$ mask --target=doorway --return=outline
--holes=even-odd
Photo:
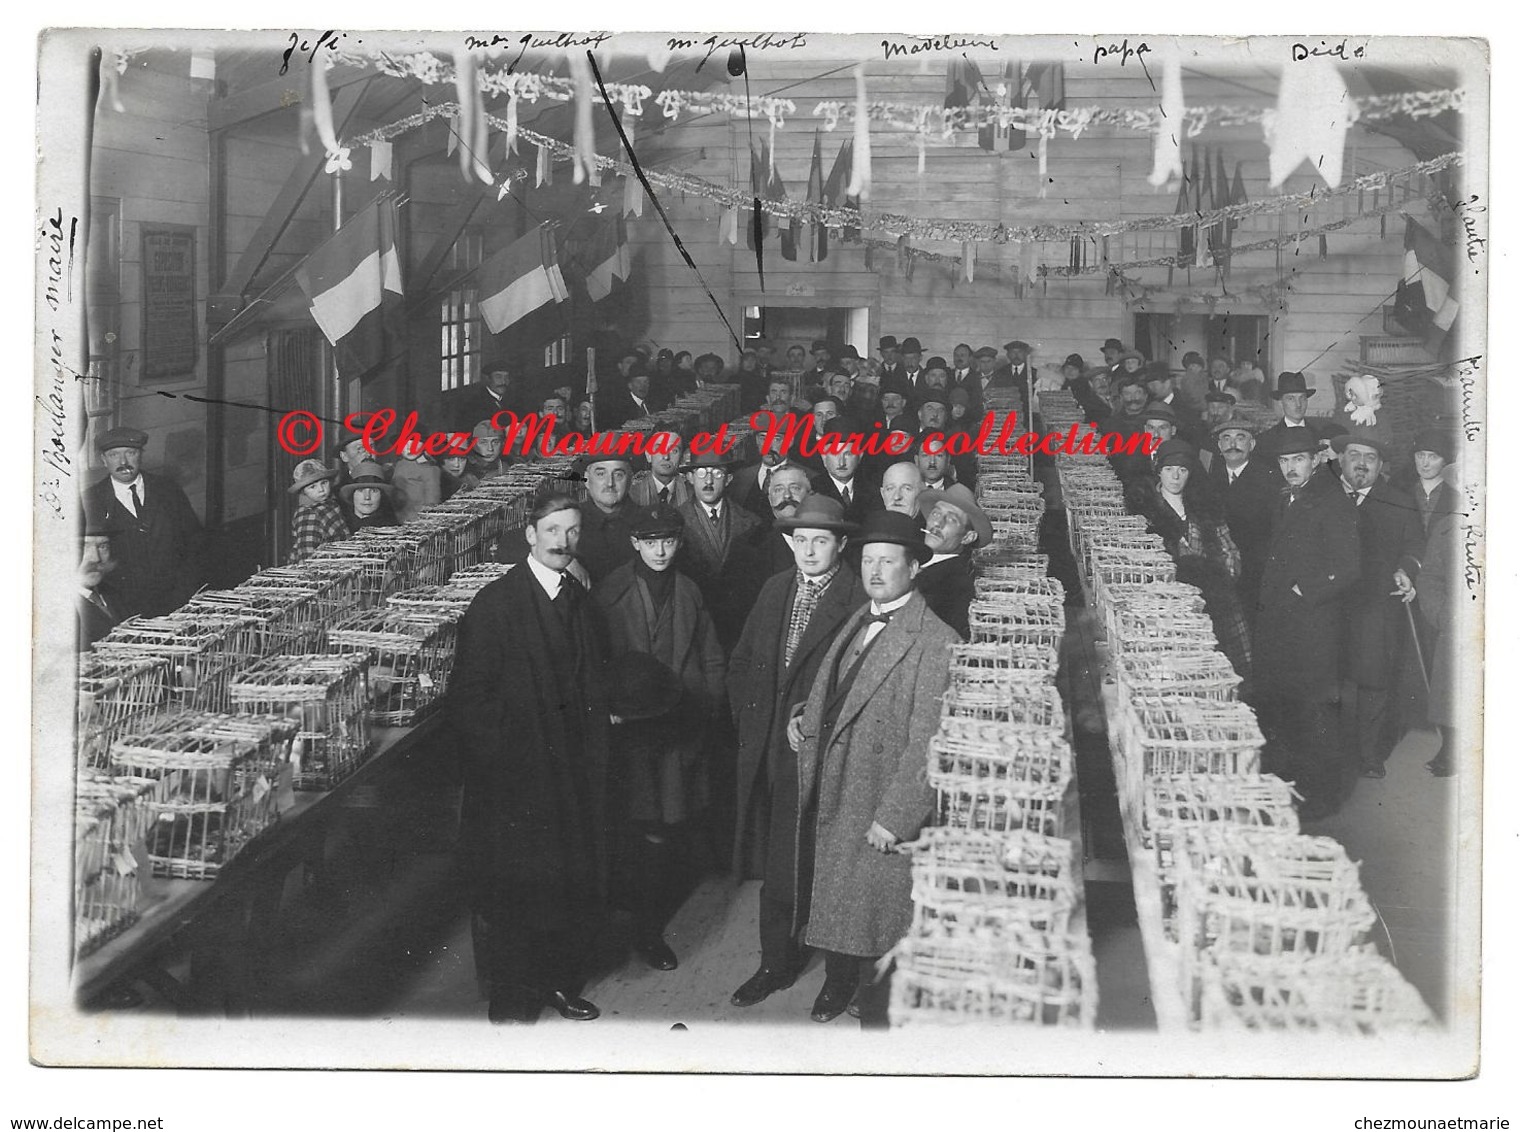
[[[853,345],[863,358],[869,356],[869,307],[810,307],[794,306],[776,307],[748,306],[744,309],[744,345],[751,349],[762,338],[774,343],[776,363],[784,363],[787,347],[796,344],[808,350],[814,340],[822,339],[834,344],[836,350],[845,345]]]
[[[1235,366],[1249,361],[1265,373],[1273,372],[1270,363],[1269,318],[1265,315],[1181,313],[1177,314],[1136,314],[1135,319],[1135,348],[1151,360],[1167,362],[1172,369],[1182,369],[1182,359],[1187,353],[1197,351],[1207,360],[1215,356],[1224,356]]]

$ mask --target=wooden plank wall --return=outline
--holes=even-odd
[[[209,157],[204,106],[211,84],[145,66],[146,57],[119,78],[123,114],[103,107],[96,114],[90,169],[91,195],[120,199],[121,232],[119,273],[121,386],[118,391],[118,423],[146,430],[151,438],[143,459],[148,470],[168,473],[182,486],[199,514],[205,505],[205,406],[179,398],[160,397],[157,391],[204,394],[206,382],[204,335],[209,280],[207,254]],[[158,223],[194,226],[196,234],[196,315],[201,342],[194,374],[181,379],[144,385],[141,381],[141,236],[143,226]]]
[[[1154,312],[1206,312],[1202,294],[1224,292],[1212,269],[1174,272],[1169,293],[1128,307],[1122,294],[1107,295],[1103,274],[1038,283],[1018,296],[1012,282],[1018,251],[1011,244],[979,247],[974,282],[967,284],[949,264],[920,261],[909,280],[890,251],[877,251],[875,271],[866,270],[863,249],[834,247],[824,264],[782,261],[775,239],[768,244],[764,295],[742,232],[737,248],[718,241],[720,208],[713,202],[673,196],[662,203],[735,327],[746,304],[872,307],[871,334],[916,335],[929,351],[948,354],[957,342],[995,345],[1017,336],[1034,345],[1036,364],[1057,365],[1070,351],[1096,358],[1098,344],[1109,335],[1133,342],[1135,314]],[[1045,196],[1040,195],[1037,137],[1019,151],[991,154],[980,149],[971,133],[926,150],[924,175],[919,176],[917,142],[906,134],[872,126],[872,209],[1007,224],[1131,218],[1173,213],[1177,194],[1150,188],[1151,137],[1107,127],[1049,142]],[[1283,251],[1239,256],[1215,314],[1275,315],[1270,369],[1310,366],[1322,375],[1315,410],[1330,410],[1328,374],[1344,355],[1356,356],[1359,334],[1381,333],[1380,305],[1395,287],[1402,259],[1402,220],[1394,216],[1384,240],[1374,219],[1328,237],[1329,258],[1319,260],[1317,238]],[[644,336],[674,348],[735,354],[704,290],[648,208],[644,220],[630,222],[636,281],[649,288],[650,321]],[[855,97],[849,67],[751,57],[750,90],[795,100],[799,114],[775,133],[776,165],[791,198],[805,194],[819,100]],[[674,166],[715,182],[748,186],[751,124],[715,116],[640,131],[639,150],[654,161],[675,153]],[[1067,105],[1146,108],[1157,101],[1149,81],[1133,63],[1067,68]],[[939,103],[945,92],[945,61],[874,63],[866,67],[869,97],[909,103]],[[1231,176],[1239,160],[1249,199],[1268,197],[1267,149],[1259,127],[1212,129],[1183,143],[1185,163],[1195,146],[1222,149]],[[1211,79],[1187,73],[1183,84],[1188,104],[1271,104],[1273,83]],[[1412,165],[1416,157],[1388,138],[1357,129],[1344,174]],[[1111,261],[1176,253],[1175,234],[1113,240]],[[1293,232],[1297,217],[1249,220],[1234,235],[1238,244]],[[1280,272],[1292,283],[1286,311],[1268,309],[1251,289],[1277,281]],[[821,134],[825,177],[847,132],[843,127]],[[1304,191],[1323,182],[1305,164],[1279,191]],[[1066,242],[1039,246],[1037,262],[1066,264],[1071,249]],[[1165,267],[1125,272],[1150,287],[1167,287]],[[929,243],[926,249],[959,257],[959,244]],[[768,122],[752,125],[754,142],[771,136]],[[995,84],[998,65],[982,60],[985,79]],[[1342,199],[1341,208],[1356,209],[1355,195]]]

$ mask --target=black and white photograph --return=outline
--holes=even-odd
[[[1484,623],[1488,574],[1490,43],[1477,37],[873,32],[868,12],[850,32],[71,28],[37,38],[33,414],[29,1058],[38,1067],[488,1070],[992,1076],[1342,1078],[1455,1082],[1479,1074],[1484,982]]]

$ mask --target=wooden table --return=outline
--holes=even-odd
[[[372,730],[372,754],[355,772],[329,792],[296,792],[275,823],[258,835],[210,881],[182,880],[145,876],[136,923],[74,966],[76,999],[84,1005],[118,983],[141,978],[184,1012],[245,1013],[249,988],[259,975],[261,957],[274,926],[287,877],[295,867],[321,870],[326,832],[343,805],[397,770],[411,758],[427,754],[442,736],[441,720],[434,715],[413,727],[377,727]],[[187,947],[190,953],[190,976],[183,982],[166,971],[165,957]]]

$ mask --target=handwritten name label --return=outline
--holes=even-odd
[[[325,50],[335,53],[341,41],[348,38],[348,33],[327,30],[314,40],[308,40],[296,32],[289,33],[289,45],[282,55],[282,64],[278,72],[282,77],[287,73],[292,55],[298,50],[307,54],[309,62],[314,63],[318,51]],[[355,45],[362,43],[362,39],[355,38]]]
[[[1351,53],[1347,54],[1347,40],[1343,39],[1339,43],[1332,46],[1322,39],[1318,46],[1312,47],[1303,43],[1294,43],[1291,48],[1291,58],[1295,61],[1303,61],[1312,57],[1331,57],[1346,60],[1363,58],[1366,50],[1365,44],[1354,48]]]
[[[966,38],[932,37],[913,37],[909,39],[896,41],[885,39],[881,41],[885,59],[890,60],[898,56],[908,56],[941,51],[960,51],[969,48],[979,48],[997,51],[998,47],[995,40],[987,39],[982,40]]]
[[[1475,408],[1473,404],[1475,381],[1482,355],[1476,355],[1457,361],[1457,377],[1460,385],[1463,432],[1467,441],[1472,442],[1481,434],[1481,423],[1477,418]]]
[[[747,51],[792,50],[807,47],[807,41],[804,33],[784,34],[765,33],[751,37],[727,37],[711,36],[701,40],[672,37],[667,40],[667,46],[672,51],[686,51],[700,46],[706,47],[707,51],[697,69],[706,63],[716,51],[741,48]]]
[[[1464,232],[1466,254],[1470,263],[1476,263],[1478,257],[1486,252],[1486,239],[1477,234],[1479,222],[1475,214],[1485,214],[1487,209],[1479,203],[1480,197],[1475,193],[1465,200],[1459,200],[1452,206],[1454,211],[1462,221]]]
[[[612,37],[612,33],[606,32],[574,33],[561,32],[550,35],[518,34],[494,34],[487,38],[471,35],[465,37],[466,49],[473,50],[515,45],[523,50],[586,48],[599,48]],[[520,52],[512,67],[522,57]]]
[[[1153,51],[1143,40],[1135,47],[1131,49],[1127,37],[1121,44],[1097,45],[1094,50],[1093,60],[1095,64],[1111,56],[1117,56],[1122,68],[1131,58],[1143,64],[1143,56]]]
[[[1462,526],[1463,533],[1464,565],[1463,571],[1464,581],[1468,589],[1476,600],[1476,591],[1481,584],[1483,569],[1478,558],[1478,548],[1479,528],[1474,524],[1465,522]],[[1469,515],[1475,513],[1478,506],[1475,488],[1471,485],[1464,485],[1464,492],[1467,502]]]

